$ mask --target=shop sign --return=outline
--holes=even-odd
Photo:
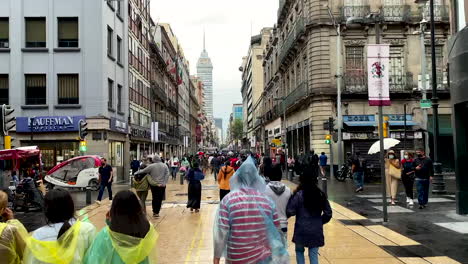
[[[343,140],[360,140],[377,139],[378,137],[379,136],[373,133],[352,133],[344,132],[343,135]]]
[[[367,49],[367,61],[368,83],[369,105],[372,106],[387,106],[391,105],[389,89],[390,51],[390,44],[368,44]]]
[[[277,146],[281,146],[282,144],[282,140],[280,139],[273,139],[272,142],[272,144],[275,144]]]
[[[128,125],[127,123],[116,118],[111,118],[111,130],[114,131],[127,134],[128,132]]]
[[[347,115],[343,116],[343,121],[346,122],[374,122],[375,120],[375,116],[373,115]]]
[[[142,138],[151,140],[151,131],[148,129],[140,128],[136,127],[132,127],[131,130],[131,136],[135,138]]]
[[[405,120],[405,115],[398,115],[395,114],[391,115],[383,115],[386,116],[389,118],[389,121],[400,121],[404,122]],[[406,121],[412,121],[413,119],[412,115],[406,115]]]
[[[41,117],[16,117],[16,132],[23,133],[28,133],[32,132],[36,133],[47,132],[71,132],[79,130],[79,124],[80,120],[86,120],[86,116],[45,116]]]

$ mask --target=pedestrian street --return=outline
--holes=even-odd
[[[203,182],[202,205],[199,213],[193,213],[188,210],[185,205],[187,198],[187,185],[180,185],[179,180],[169,182],[166,192],[166,197],[160,215],[157,219],[149,217],[159,234],[159,238],[155,248],[157,257],[154,263],[169,264],[207,264],[213,262],[213,224],[218,204],[219,191],[212,175],[208,175]],[[399,248],[421,246],[418,242],[399,234],[381,225],[364,226],[349,224],[354,220],[365,220],[365,217],[354,212],[330,200],[333,210],[333,220],[324,227],[325,233],[325,247],[320,249],[320,263],[327,264],[452,264],[461,263],[440,254],[425,258],[413,257],[396,257],[384,248],[388,247]],[[109,200],[104,200],[100,206],[94,204],[82,209],[78,212],[80,219],[91,222],[99,229],[105,226],[105,215],[110,205]],[[294,228],[294,218],[289,218],[288,247],[291,263],[295,263],[294,245],[291,241]],[[149,195],[147,203],[147,211],[151,213],[151,195]],[[291,189],[295,188],[295,183],[287,182]]]

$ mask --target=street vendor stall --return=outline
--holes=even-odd
[[[41,152],[37,146],[29,146],[27,147],[21,147],[13,149],[4,150],[0,150],[0,187],[8,187],[11,180],[13,180],[13,176],[16,175],[23,176],[26,172],[27,174],[36,173],[38,176],[41,168]]]

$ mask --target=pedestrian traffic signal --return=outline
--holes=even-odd
[[[331,144],[331,142],[332,136],[330,135],[326,135],[325,138],[325,143],[327,144]]]
[[[4,135],[8,135],[8,132],[16,126],[15,117],[11,115],[14,111],[14,109],[9,105],[7,105],[3,104],[2,107],[1,119],[1,123],[0,125],[2,126],[1,133]]]
[[[79,123],[79,136],[80,140],[84,141],[88,133],[87,122],[83,120],[80,120]]]

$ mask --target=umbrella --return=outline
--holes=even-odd
[[[384,149],[387,150],[399,144],[400,142],[399,140],[391,138],[385,138],[384,141]],[[368,154],[375,154],[380,152],[380,141],[377,141],[371,146],[368,152]]]
[[[204,152],[201,151],[196,154],[198,155],[204,155]]]

